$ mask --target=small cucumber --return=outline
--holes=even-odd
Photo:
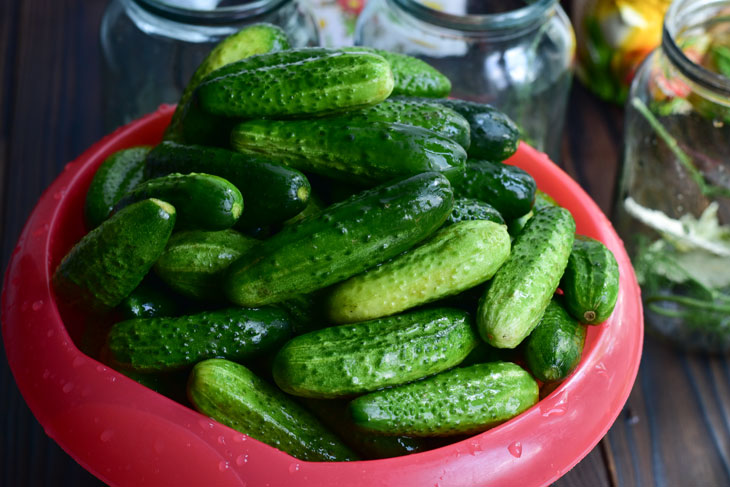
[[[599,324],[604,322],[612,313],[618,298],[619,280],[619,270],[617,262],[613,254],[603,243],[585,236],[576,236],[564,275],[560,286],[564,293],[566,307],[573,317],[586,324]]]
[[[497,272],[479,305],[477,316],[478,329],[483,339],[492,346],[499,348],[515,348],[537,325],[557,288],[568,261],[575,233],[575,223],[569,211],[558,207],[548,207],[537,211],[513,243],[511,255],[504,265]]]
[[[492,206],[508,221],[522,216],[531,210],[535,198],[536,184],[533,178],[525,171],[517,167],[497,162],[468,160],[464,169],[457,178],[451,178],[456,198],[472,198],[486,202]]]
[[[477,364],[501,361],[508,362],[517,362],[520,357],[516,350],[512,349],[503,349],[492,347],[482,340],[480,340],[477,346],[459,365],[459,367],[468,367]]]
[[[312,331],[320,329],[325,326],[329,326],[321,309],[322,307],[320,302],[319,293],[303,294],[293,296],[284,301],[279,302],[276,306],[284,309],[291,318],[293,335],[297,336]]]
[[[53,275],[54,290],[67,301],[85,303],[92,307],[115,307],[138,286],[163,251],[175,224],[175,207],[165,202],[153,198],[133,204],[118,212],[82,238],[61,261]]]
[[[311,188],[308,180],[301,172],[278,163],[264,159],[246,157],[235,152],[219,148],[179,144],[172,142],[163,142],[152,150],[147,159],[147,177],[159,177],[174,173],[194,173],[199,172],[216,175],[229,181],[239,189],[245,201],[245,210],[236,225],[237,228],[251,229],[282,222],[296,215],[304,209],[309,198]]]
[[[579,323],[567,313],[559,301],[553,298],[546,309],[538,325],[525,341],[524,356],[528,368],[537,379],[543,382],[553,382],[563,380],[575,369],[580,360],[586,336],[586,326]]]
[[[221,230],[231,227],[239,218],[243,210],[243,198],[239,190],[228,181],[220,177],[208,174],[197,173],[183,174],[174,173],[162,177],[148,180],[135,187],[115,205],[115,212],[135,202],[149,198],[157,198],[168,202],[177,208],[178,215],[178,228],[197,228],[209,230]]]
[[[439,436],[479,432],[508,420],[537,403],[539,393],[537,384],[530,374],[516,364],[505,362],[494,362],[456,369],[413,383],[372,393],[353,400],[350,405],[350,411],[355,422],[361,428],[393,435],[426,436]]]
[[[261,353],[274,350],[291,336],[291,325],[285,311],[275,308],[248,309],[244,308],[230,308],[214,311],[207,311],[188,316],[135,319],[119,322],[112,327],[107,342],[111,362],[126,368],[139,371],[167,371],[180,369],[206,359],[218,357],[239,361],[245,360]]]
[[[334,286],[329,295],[327,306],[329,318],[336,323],[352,323],[387,316],[464,291],[490,279],[510,255],[510,239],[505,226],[489,221],[462,221],[443,228],[422,244],[373,269]]]
[[[536,189],[535,198],[533,209],[526,214],[514,220],[511,220],[508,224],[508,228],[510,235],[514,238],[520,233],[530,218],[534,215],[534,211],[547,206],[559,206],[555,200],[550,196],[538,189]]]
[[[354,181],[360,185],[384,182],[396,178],[431,171],[442,172],[450,176],[456,176],[462,172],[466,156],[464,149],[457,143],[432,131],[418,127],[396,123],[361,120],[351,121],[338,117],[313,120],[250,120],[235,126],[231,134],[231,144],[235,150],[248,155],[264,155],[281,161],[294,168],[345,181]]]
[[[178,314],[179,310],[179,304],[175,297],[163,287],[162,288],[156,280],[151,279],[152,275],[150,275],[141,282],[139,286],[120,303],[118,309],[124,319],[147,318],[169,316],[174,316]]]
[[[471,317],[465,312],[453,309],[436,308],[356,324],[325,328],[292,339],[278,353],[274,361],[273,376],[278,386],[287,393],[299,396],[315,398],[331,398],[349,396],[390,386],[402,384],[446,370],[460,363],[478,343],[478,337],[472,329]]]
[[[454,224],[462,221],[485,220],[494,222],[500,224],[505,224],[503,217],[496,209],[487,203],[471,198],[457,198],[454,202],[454,207],[445,224]]]
[[[231,301],[242,306],[257,306],[282,301],[297,294],[307,294],[353,276],[408,249],[428,236],[441,226],[452,209],[453,198],[449,182],[443,175],[436,173],[423,173],[407,179],[393,182],[361,193],[343,202],[334,205],[298,224],[287,227],[232,264],[228,272],[225,292]]]
[[[343,461],[356,460],[357,456],[307,411],[281,392],[258,377],[241,365],[221,359],[211,359],[196,364],[191,373],[188,383],[188,397],[198,411],[232,428],[302,460],[313,461]]]
[[[89,228],[95,228],[109,217],[116,203],[129,191],[144,180],[145,159],[152,147],[142,146],[122,150],[114,153],[105,160],[96,172],[86,195],[85,208],[85,218]]]

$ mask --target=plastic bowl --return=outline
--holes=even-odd
[[[2,299],[2,332],[9,363],[23,397],[47,434],[87,470],[109,485],[157,486],[162,485],[272,486],[387,486],[548,485],[570,469],[600,441],[622,409],[635,380],[642,348],[643,322],[639,290],[631,264],[613,227],[588,195],[546,156],[523,144],[510,162],[532,173],[540,188],[573,213],[578,232],[602,240],[616,255],[621,273],[619,299],[613,316],[604,325],[590,327],[581,363],[573,375],[531,409],[489,431],[435,450],[392,459],[343,463],[303,462],[231,429],[146,388],[82,353],[72,340],[85,317],[63,322],[50,285],[50,276],[61,258],[85,232],[82,216],[84,196],[96,168],[112,152],[129,146],[158,143],[171,116],[173,107],[163,106],[158,111],[126,126],[99,141],[63,171],[42,196],[22,232],[5,277]]]

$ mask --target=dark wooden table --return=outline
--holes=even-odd
[[[43,190],[69,162],[104,134],[101,125],[98,27],[106,2],[95,0],[0,0],[0,203],[3,274],[23,224]],[[730,486],[730,366],[727,357],[710,357],[679,352],[651,337],[647,337],[638,378],[627,404],[606,437],[586,458],[557,482],[556,486]],[[82,469],[47,436],[23,402],[3,355],[0,359],[0,486],[99,485],[99,481]],[[563,148],[563,164],[607,213],[610,208],[619,158],[622,135],[622,110],[600,102],[579,86],[573,87]]]

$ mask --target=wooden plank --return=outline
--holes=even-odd
[[[596,487],[605,487],[612,486],[601,447],[599,444],[578,464],[552,485],[555,487],[583,487],[587,486]]]

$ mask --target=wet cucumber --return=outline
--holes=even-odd
[[[410,384],[372,393],[353,400],[350,405],[350,411],[356,424],[362,428],[387,434],[417,436],[438,436],[478,432],[508,420],[538,402],[538,385],[530,374],[515,364],[506,362],[494,362],[456,369]]]
[[[574,239],[575,223],[569,211],[558,207],[548,207],[537,211],[513,243],[511,255],[504,265],[497,272],[484,296],[480,301],[477,316],[477,323],[480,334],[487,343],[498,348],[515,348],[537,325],[558,286],[561,277],[565,269]]]
[[[356,324],[325,328],[292,339],[278,353],[274,361],[273,375],[278,387],[293,395],[315,398],[331,398],[349,396],[390,386],[402,384],[446,370],[460,363],[478,343],[478,338],[473,330],[470,317],[466,312],[445,308],[436,308]]]
[[[491,221],[500,224],[506,224],[500,213],[493,207],[487,203],[471,198],[457,198],[454,202],[454,206],[452,211],[445,224],[454,224],[462,221],[485,220]]]
[[[217,357],[242,361],[267,351],[274,350],[291,336],[291,325],[285,312],[276,308],[249,309],[243,308],[228,308],[220,310],[203,312],[189,316],[133,319],[117,323],[112,328],[106,341],[110,359],[114,364],[137,371],[168,371],[184,368],[202,360]]]
[[[373,269],[334,286],[329,295],[327,302],[328,317],[335,323],[352,323],[387,316],[464,291],[490,279],[510,255],[510,239],[505,226],[489,221],[462,221],[443,228],[422,244]]]
[[[585,236],[576,236],[564,275],[560,286],[564,293],[566,307],[573,317],[586,324],[599,324],[604,322],[612,313],[618,298],[619,278],[619,271],[617,262],[613,254],[603,243]]]
[[[443,172],[450,177],[461,174],[466,157],[464,149],[454,141],[427,129],[398,123],[361,120],[349,121],[340,117],[311,120],[252,120],[236,125],[231,134],[231,144],[235,150],[248,155],[266,155],[297,169],[362,185],[387,181],[397,178],[429,171]]]
[[[175,207],[165,202],[153,199],[147,199],[134,204],[118,212],[82,238],[61,261],[53,275],[53,283],[56,293],[68,302],[86,303],[90,307],[116,306],[138,286],[163,251],[175,224]]]
[[[307,411],[274,387],[265,382],[243,366],[226,360],[212,359],[198,363],[193,369],[188,382],[188,397],[197,410],[219,422],[302,460],[313,461],[340,461],[357,460],[356,455]]]
[[[510,235],[514,238],[520,233],[530,218],[534,215],[534,211],[547,206],[559,206],[555,200],[550,196],[538,189],[537,188],[535,195],[535,199],[532,210],[526,214],[514,220],[511,220],[508,224],[508,228]]]
[[[586,326],[579,323],[569,315],[557,299],[553,298],[546,309],[539,323],[525,341],[524,355],[527,366],[535,378],[543,382],[553,382],[563,380],[574,370],[580,360],[586,336]]]
[[[95,228],[109,217],[116,203],[129,191],[144,180],[145,158],[152,148],[147,146],[141,146],[117,151],[107,158],[97,170],[87,192],[85,203],[85,218],[89,228]]]
[[[449,182],[443,175],[436,173],[423,173],[404,180],[389,183],[361,193],[345,201],[331,206],[309,219],[285,228],[232,264],[228,272],[225,291],[231,301],[242,306],[257,306],[281,301],[298,294],[307,294],[353,276],[408,249],[434,232],[445,220],[452,208],[453,198]]]
[[[139,286],[120,303],[118,307],[123,319],[146,318],[169,316],[174,316],[178,314],[180,307],[175,297],[171,293],[160,286],[158,280],[151,279],[152,275],[150,275],[141,282]]]

